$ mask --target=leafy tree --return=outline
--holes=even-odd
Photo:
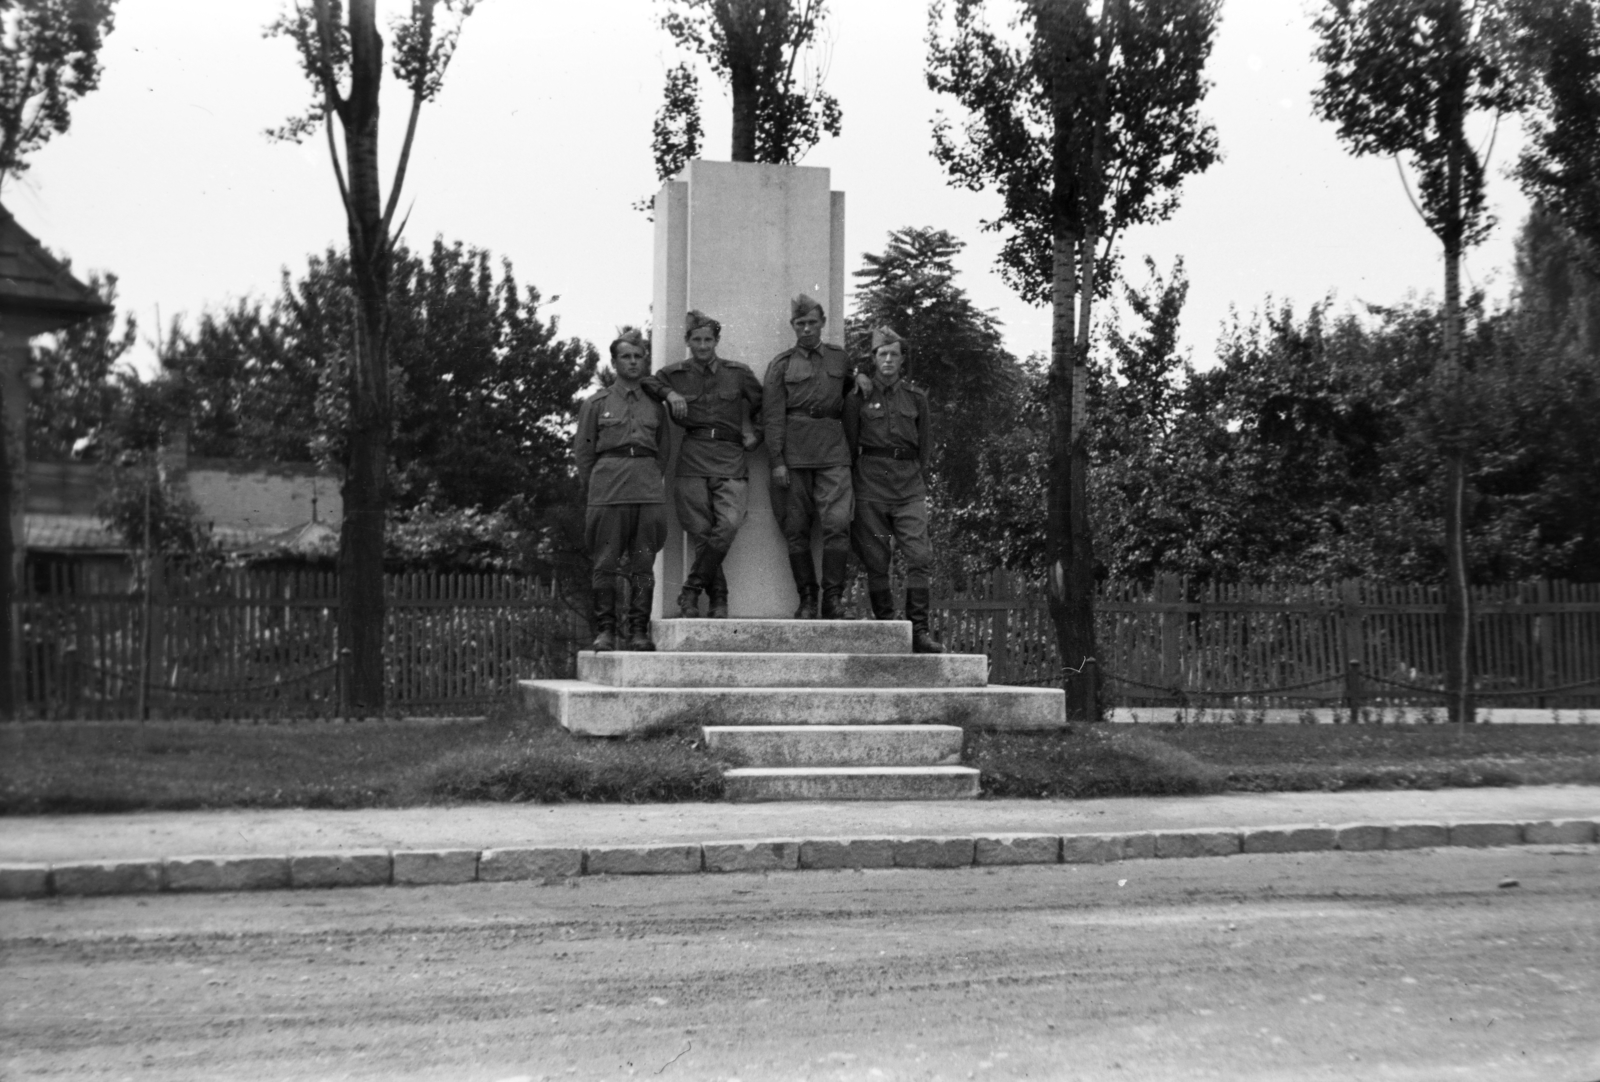
[[[125,315],[119,332],[115,311],[63,329],[32,349],[27,380],[32,386],[27,405],[27,453],[29,460],[50,461],[100,457],[96,444],[101,443],[102,429],[112,414],[119,392],[118,361],[136,340],[137,326],[132,315]],[[114,307],[117,297],[117,275],[89,274],[88,286],[101,301]]]
[[[1332,0],[1314,24],[1321,41],[1316,54],[1325,71],[1313,98],[1317,114],[1336,125],[1340,137],[1356,155],[1408,156],[1418,178],[1416,207],[1443,247],[1445,270],[1438,432],[1445,449],[1450,497],[1445,501],[1444,530],[1451,571],[1447,592],[1446,629],[1451,720],[1469,720],[1473,715],[1471,692],[1472,621],[1468,607],[1466,413],[1468,394],[1463,375],[1460,263],[1464,250],[1484,237],[1492,223],[1484,204],[1484,164],[1465,134],[1469,113],[1500,114],[1520,107],[1518,90],[1503,70],[1501,40],[1495,28],[1496,5],[1449,0]]]
[[[937,1],[930,8],[928,83],[932,90],[952,95],[969,114],[959,134],[943,116],[934,125],[934,154],[955,183],[974,190],[994,186],[1003,197],[1003,214],[984,226],[1006,233],[1000,260],[1003,275],[1025,299],[1053,307],[1052,353],[1048,379],[1050,437],[1046,489],[1046,539],[1050,606],[1062,657],[1072,670],[1093,656],[1093,554],[1087,505],[1088,443],[1086,402],[1092,302],[1110,281],[1119,235],[1131,225],[1164,220],[1175,210],[1182,180],[1209,167],[1218,157],[1214,131],[1197,112],[1209,85],[1202,74],[1218,21],[1219,0],[1105,0],[1096,16],[1086,0],[1023,0],[1018,21],[1025,42],[1011,45],[986,24],[983,0],[956,0],[949,40],[944,37],[943,5]],[[1086,719],[1098,713],[1092,682],[1069,682],[1069,715]]]
[[[1600,15],[1592,0],[1506,0],[1516,43],[1511,55],[1529,100],[1523,119],[1527,138],[1514,172],[1532,202],[1560,218],[1584,242],[1581,255],[1592,273],[1600,274]]]
[[[314,97],[309,109],[270,134],[297,142],[323,126],[348,227],[350,273],[357,305],[359,329],[346,373],[348,400],[343,448],[345,520],[340,540],[340,640],[349,651],[348,672],[341,685],[356,711],[381,711],[384,699],[383,634],[384,617],[383,566],[387,466],[392,417],[389,387],[389,294],[397,234],[395,218],[422,105],[438,96],[464,20],[475,7],[475,0],[412,0],[409,17],[394,22],[392,74],[410,93],[410,114],[387,201],[382,198],[379,159],[379,106],[384,44],[377,28],[374,0],[312,0],[297,3],[268,30],[292,40]],[[456,23],[441,32],[435,22],[440,5],[459,14]],[[333,130],[336,118],[345,138],[342,162]]]
[[[891,231],[883,254],[863,253],[854,308],[846,329],[847,342],[859,353],[868,354],[873,327],[890,325],[907,339],[908,376],[928,391],[940,443],[936,453],[935,470],[947,499],[962,503],[971,498],[978,483],[977,462],[968,452],[1009,410],[1022,374],[1014,358],[1004,349],[999,321],[989,312],[979,309],[956,281],[953,259],[965,245],[947,231],[924,227]]]
[[[542,314],[539,289],[519,285],[508,261],[496,265],[488,251],[436,240],[425,259],[399,247],[389,296],[394,426],[389,465],[391,523],[406,540],[389,544],[390,557],[438,565],[438,552],[416,539],[453,515],[471,512],[487,526],[483,544],[510,537],[492,516],[503,515],[512,529],[538,536],[549,516],[575,502],[567,426],[573,421],[575,397],[592,381],[599,358],[592,344],[559,335],[559,321]],[[299,277],[285,273],[279,295],[268,305],[249,300],[202,316],[192,331],[175,322],[163,355],[166,377],[186,395],[192,452],[219,457],[272,457],[287,461],[343,461],[345,424],[344,371],[355,340],[349,261],[332,251],[310,259]],[[519,541],[498,559],[533,552]]]
[[[0,185],[8,177],[19,177],[28,167],[25,159],[55,135],[69,130],[71,105],[79,98],[97,88],[102,68],[98,56],[104,37],[114,30],[113,0],[0,0]]]
[[[730,161],[796,164],[825,134],[839,136],[843,113],[836,99],[822,88],[825,67],[816,54],[826,21],[826,0],[667,0],[668,9],[660,22],[677,45],[706,62],[715,76],[727,83],[732,99],[732,143]],[[668,72],[662,106],[655,121],[653,149],[659,180],[673,177],[700,151],[701,125],[697,75],[689,64],[679,64]]]

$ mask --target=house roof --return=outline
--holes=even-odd
[[[123,552],[128,548],[110,526],[94,515],[27,513],[24,518],[25,546],[32,550],[69,551],[84,553],[95,552]]]
[[[48,253],[38,240],[21,227],[4,207],[0,205],[0,315],[22,315],[52,317],[63,327],[81,319],[108,314],[113,308],[100,300],[90,288],[76,279],[64,264]]]
[[[28,512],[25,516],[25,545],[29,550],[78,553],[126,553],[134,550],[102,519],[95,515]],[[338,531],[323,522],[309,522],[286,529],[277,527],[261,528],[216,525],[211,532],[213,541],[226,553],[261,554],[327,555],[337,551]]]

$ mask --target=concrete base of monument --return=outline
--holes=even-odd
[[[523,681],[525,707],[539,719],[560,725],[573,732],[596,736],[621,736],[660,726],[691,724],[718,726],[741,725],[940,724],[1008,730],[1046,730],[1065,726],[1063,693],[1059,690],[1015,687],[876,688],[809,687],[799,688],[612,687],[576,680]]]
[[[827,653],[749,653],[737,652],[678,653],[580,652],[577,663],[578,679],[611,687],[782,688],[859,688],[882,687],[914,688],[985,687],[989,660],[983,655],[939,655]]]
[[[675,725],[702,725],[709,746],[731,752],[739,767],[725,771],[726,793],[733,800],[886,800],[971,798],[978,794],[978,771],[959,766],[963,729],[1047,730],[1065,727],[1065,697],[1059,689],[987,686],[987,659],[981,655],[918,655],[911,653],[911,628],[906,621],[655,620],[656,652],[580,652],[577,679],[523,681],[524,706],[535,719],[589,736],[618,736]]]
[[[659,651],[672,653],[703,652],[774,653],[911,654],[911,627],[909,621],[758,619],[654,619],[651,633]]]
[[[870,766],[866,767],[738,768],[724,772],[725,790],[728,799],[739,802],[798,800],[940,800],[973,799],[979,795],[979,770],[958,766],[908,767]]]
[[[708,747],[728,754],[743,762],[777,768],[823,766],[944,766],[960,764],[964,731],[956,726],[922,725],[839,726],[755,726],[705,727],[704,732]]]

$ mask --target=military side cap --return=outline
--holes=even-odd
[[[791,300],[791,322],[814,310],[825,319],[825,312],[822,305],[808,294],[800,293]]]
[[[686,338],[695,331],[704,327],[710,328],[716,337],[720,338],[722,326],[719,321],[698,310],[691,310],[686,314],[685,327],[685,334]]]

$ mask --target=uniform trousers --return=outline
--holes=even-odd
[[[854,505],[850,466],[811,468],[792,468],[788,470],[790,482],[786,493],[781,500],[776,498],[784,489],[774,488],[774,504],[791,556],[811,552],[811,531],[813,522],[820,519],[823,550],[848,549]]]
[[[614,587],[618,577],[648,576],[653,584],[654,558],[665,542],[667,518],[664,504],[629,503],[587,507],[584,537],[592,562],[592,586],[597,589]]]
[[[684,476],[675,479],[675,507],[680,525],[689,536],[696,558],[706,544],[723,553],[727,552],[746,516],[748,499],[748,479]]]
[[[928,536],[928,511],[926,497],[919,496],[891,504],[864,502],[857,503],[852,528],[853,547],[866,570],[869,591],[889,590],[892,546],[898,544],[906,564],[908,589],[927,589],[931,583],[932,551]]]

